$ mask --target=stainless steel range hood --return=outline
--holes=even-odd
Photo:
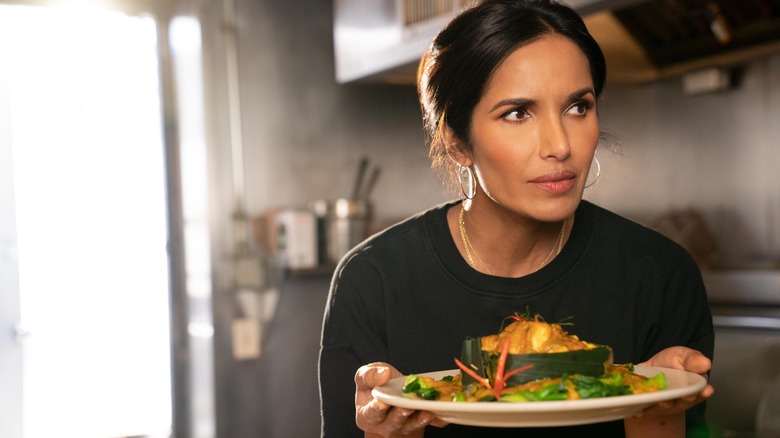
[[[615,83],[639,83],[652,81],[710,67],[730,67],[754,58],[780,52],[780,0],[568,0],[569,4],[584,16],[588,27],[603,48],[608,64],[608,81]],[[373,81],[414,84],[418,60],[438,30],[459,11],[466,7],[470,0],[334,0],[334,38],[336,61],[336,77],[338,82]]]

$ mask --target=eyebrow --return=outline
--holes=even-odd
[[[490,110],[491,112],[495,110],[504,106],[513,106],[517,107],[526,106],[531,106],[536,105],[537,101],[533,99],[521,98],[509,98],[501,101],[494,105]],[[595,96],[595,92],[592,88],[584,88],[571,93],[568,97],[570,101],[574,101],[580,99],[586,95],[591,94]]]

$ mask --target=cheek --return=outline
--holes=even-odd
[[[574,138],[577,138],[576,143],[572,145],[572,149],[578,152],[578,155],[586,155],[592,158],[598,145],[600,137],[599,125],[595,123],[591,125],[583,126],[581,130],[578,130]]]
[[[484,169],[493,169],[487,174],[493,174],[499,177],[508,177],[513,178],[522,173],[531,161],[535,149],[529,145],[524,143],[523,139],[516,139],[513,141],[497,141],[492,144],[490,148],[485,148],[482,152],[482,157],[477,162]]]
[[[529,163],[533,160],[531,149],[515,142],[511,145],[505,145],[487,150],[483,150],[483,155],[477,159],[475,168],[480,185],[485,192],[492,198],[504,190],[522,190],[522,182],[528,179]]]

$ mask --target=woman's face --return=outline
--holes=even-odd
[[[519,48],[500,64],[473,112],[471,129],[472,161],[477,178],[486,195],[496,203],[518,214],[542,221],[556,221],[571,215],[580,201],[599,136],[599,127],[596,110],[596,99],[587,58],[575,44],[564,37],[549,35]]]

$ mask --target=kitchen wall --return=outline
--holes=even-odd
[[[603,165],[603,177],[588,197],[617,211],[645,222],[653,222],[663,211],[693,208],[701,211],[718,244],[721,264],[757,263],[780,259],[780,174],[776,170],[780,164],[780,66],[780,55],[749,62],[737,75],[737,84],[732,90],[699,96],[684,96],[680,79],[676,78],[642,86],[608,86],[601,106],[603,127],[617,136],[623,153],[612,154],[603,149],[598,155]]]
[[[451,197],[429,170],[414,86],[380,84],[335,84],[334,74],[331,2],[318,0],[236,0],[241,88],[247,211],[253,216],[273,207],[306,207],[311,200],[349,196],[359,160],[365,155],[382,167],[382,175],[373,195],[379,221],[389,223]],[[780,260],[780,135],[780,54],[745,65],[737,88],[716,94],[691,97],[682,94],[679,78],[641,86],[608,86],[600,107],[604,128],[617,137],[621,153],[609,152],[605,146],[598,154],[603,169],[600,181],[586,192],[586,197],[620,213],[648,223],[667,211],[692,207],[702,211],[726,259],[740,261],[756,258]],[[270,436],[267,420],[317,430],[317,409],[288,417],[263,402],[260,376],[269,371],[259,363],[234,362],[230,355],[230,320],[235,317],[235,304],[226,292],[229,280],[221,269],[215,269],[215,335],[219,436],[239,437]],[[224,51],[219,7],[204,1],[202,8],[206,35],[207,79],[212,89],[209,99],[211,125],[210,168],[214,255],[218,268],[231,248],[232,176],[224,82]],[[317,397],[315,376],[301,374],[296,380],[307,397]],[[318,327],[322,312],[318,310],[289,323],[296,324],[305,319]],[[316,361],[316,349],[310,348],[298,361]],[[286,372],[295,375],[296,365],[292,362]],[[316,342],[316,327],[308,334]]]

